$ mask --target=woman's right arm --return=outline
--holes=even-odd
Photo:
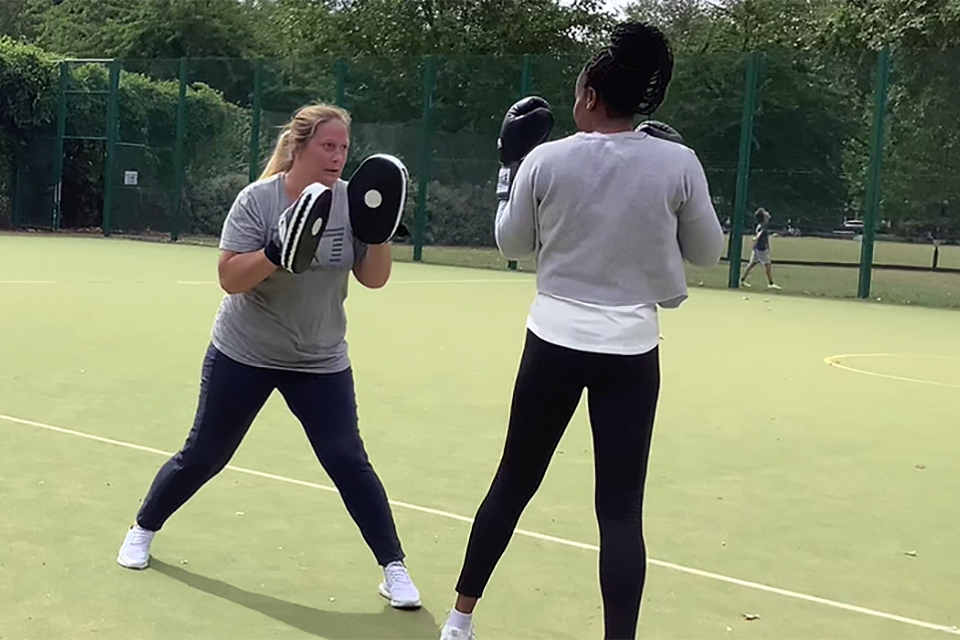
[[[526,259],[536,253],[538,242],[536,219],[537,203],[534,188],[532,165],[535,161],[528,155],[518,169],[507,200],[499,202],[495,223],[495,240],[499,249],[504,257],[514,260]]]
[[[219,285],[228,294],[244,293],[259,284],[273,273],[278,267],[266,257],[264,250],[266,234],[262,217],[256,203],[249,192],[245,191],[240,193],[234,202],[224,222],[220,243],[220,256],[218,262]]]
[[[713,266],[718,263],[723,251],[723,231],[711,200],[708,183],[702,166],[694,154],[692,162],[688,164],[687,172],[684,178],[684,188],[685,194],[684,203],[678,211],[678,239],[683,258],[695,265],[705,267]]]
[[[221,249],[218,265],[219,282],[222,289],[229,294],[243,293],[253,288],[272,274],[278,267],[267,258],[263,250],[245,253],[240,253]]]

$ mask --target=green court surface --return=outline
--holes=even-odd
[[[216,284],[215,249],[117,240],[7,235],[0,240],[0,638],[435,638],[450,605],[471,518],[497,466],[534,280],[530,274],[397,263],[390,285],[374,292],[351,282],[348,337],[356,376],[363,438],[392,500],[409,567],[426,605],[417,613],[393,611],[377,594],[378,568],[283,401],[273,396],[228,468],[173,517],[154,543],[152,568],[136,573],[115,564],[116,551],[158,466],[183,443],[195,410],[199,368],[221,292]],[[948,638],[960,624],[957,453],[960,448],[960,315],[955,311],[694,288],[687,304],[661,314],[663,384],[645,506],[645,530],[651,559],[639,631],[642,638]],[[476,618],[480,638],[601,638],[591,447],[583,404],[490,585]]]

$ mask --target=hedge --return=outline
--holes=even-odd
[[[0,224],[9,224],[16,167],[26,151],[55,135],[57,102],[59,95],[60,62],[56,57],[34,46],[0,37]],[[149,179],[156,190],[166,193],[165,215],[170,216],[175,200],[173,150],[177,129],[178,81],[152,79],[140,74],[121,71],[118,101],[119,140],[150,155],[146,162],[152,169]],[[202,83],[190,83],[186,93],[186,128],[184,155],[187,192],[196,191],[198,183],[218,179],[224,172],[235,171],[245,157],[249,130],[249,113],[225,101],[219,93]],[[65,169],[63,189],[71,194],[70,200],[64,199],[64,221],[70,226],[99,226],[101,217],[103,174],[103,145],[76,140],[64,148],[70,172]],[[71,90],[85,92],[67,96],[67,134],[105,136],[106,96],[92,93],[109,89],[109,71],[103,64],[70,64],[68,82]]]

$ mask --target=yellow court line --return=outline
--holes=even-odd
[[[862,369],[851,367],[840,363],[839,361],[846,358],[906,357],[914,357],[936,359],[949,359],[960,360],[960,359],[953,356],[935,355],[911,355],[875,353],[877,354],[851,354],[837,355],[824,358],[824,362],[830,366],[843,370],[869,376],[900,381],[950,388],[960,388],[960,384],[947,383],[874,372]]]
[[[648,558],[648,564],[691,575],[816,604],[917,627],[960,636],[958,627],[933,623],[793,591],[658,560]],[[60,427],[0,414],[0,420],[83,438],[90,440],[168,457],[173,454],[162,450],[94,435]],[[338,494],[337,488],[231,465],[227,465],[226,469],[245,474]],[[517,535],[593,552],[599,552],[599,546],[525,530],[519,528],[514,531]],[[393,506],[467,523],[474,522],[470,517],[390,499],[389,503]]]

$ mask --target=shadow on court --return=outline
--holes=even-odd
[[[425,608],[415,611],[397,611],[386,605],[382,613],[350,613],[326,611],[290,602],[270,596],[244,590],[219,580],[199,575],[151,557],[151,568],[190,587],[218,597],[255,611],[314,636],[350,640],[363,640],[371,638],[398,640],[429,640],[439,636],[439,626],[432,614]]]

